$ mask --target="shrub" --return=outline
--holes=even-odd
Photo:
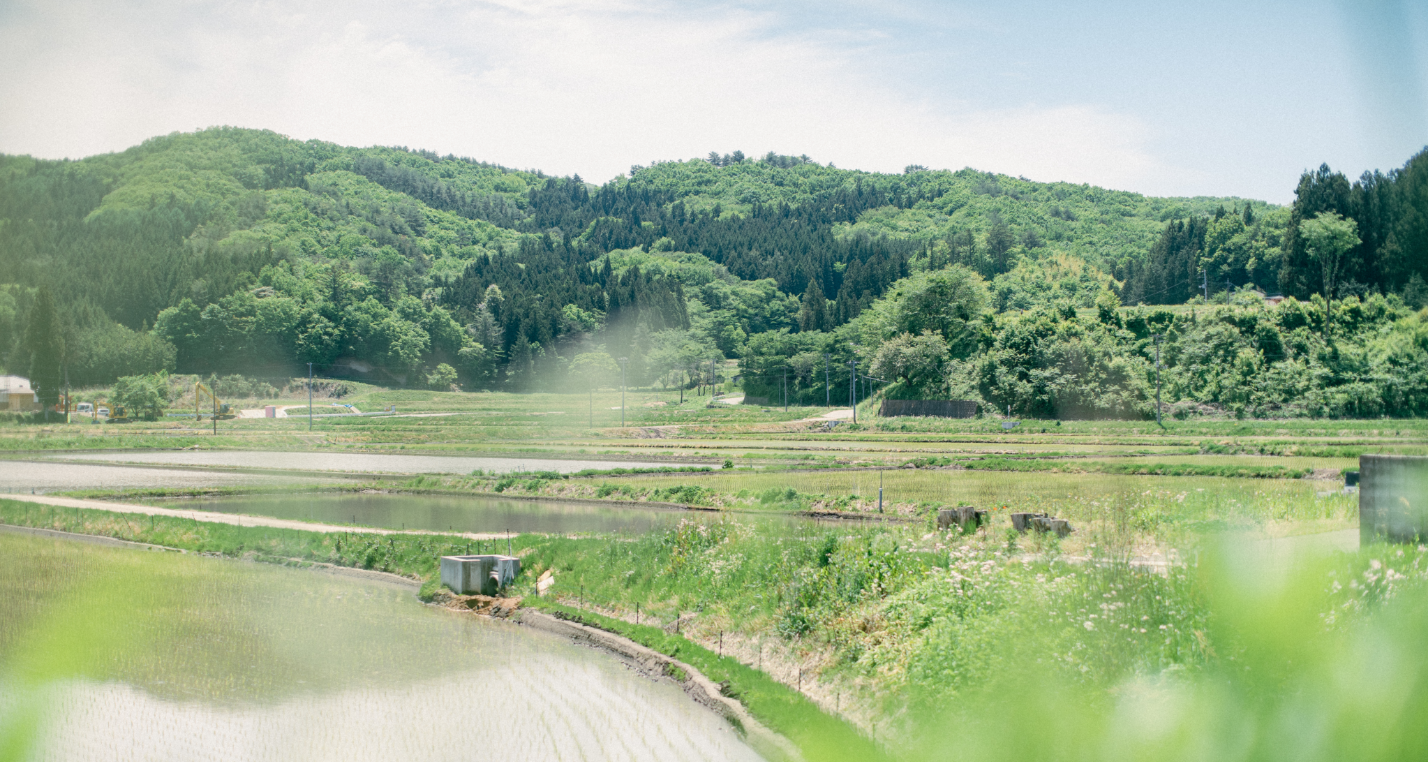
[[[279,391],[271,384],[258,379],[252,379],[235,374],[218,377],[210,377],[208,385],[219,398],[248,398],[255,399],[276,397]]]
[[[457,388],[458,377],[457,372],[450,364],[442,363],[426,376],[426,386],[430,389],[444,391],[453,390]]]
[[[127,376],[119,378],[114,385],[110,398],[111,404],[123,406],[132,417],[141,417],[146,420],[156,420],[162,413],[167,404],[167,374],[151,374],[138,376]]]

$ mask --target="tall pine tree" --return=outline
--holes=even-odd
[[[39,402],[47,409],[58,402],[63,379],[63,369],[64,343],[52,295],[48,287],[40,287],[30,314],[23,345],[24,351],[30,358],[30,381]]]
[[[799,317],[799,326],[802,331],[826,330],[829,326],[826,298],[816,279],[811,279],[803,297]]]

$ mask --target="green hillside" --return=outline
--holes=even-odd
[[[778,345],[893,340],[868,331],[872,307],[901,298],[895,283],[952,268],[970,273],[987,296],[974,306],[993,326],[1025,310],[1093,307],[1107,293],[1128,303],[1181,303],[1205,284],[1215,300],[1252,285],[1273,291],[1284,281],[1303,298],[1315,291],[1298,224],[1320,210],[1348,215],[1379,195],[1405,210],[1367,223],[1344,271],[1349,295],[1396,291],[1414,301],[1422,288],[1421,171],[1403,170],[1350,186],[1333,173],[1307,174],[1294,209],[1235,198],[1157,198],[1068,183],[1041,183],[971,170],[929,171],[916,166],[897,176],[838,169],[802,157],[726,155],[640,167],[603,186],[423,151],[295,141],[267,131],[219,128],[156,138],[123,152],[68,162],[0,156],[0,358],[6,370],[86,384],[154,370],[284,376],[314,364],[320,373],[354,373],[386,383],[522,389],[611,378],[622,356],[635,383],[684,382],[692,362],[716,356],[745,358],[752,369]],[[57,315],[51,337],[30,329],[41,289],[51,294]]]

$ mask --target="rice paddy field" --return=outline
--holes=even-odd
[[[7,759],[70,760],[155,760],[470,759],[471,751],[517,758],[576,759],[759,759],[726,723],[684,698],[677,685],[641,679],[608,657],[514,625],[422,607],[407,587],[251,563],[97,546],[76,541],[0,533],[0,733]]]
[[[1322,520],[1357,521],[1357,498],[1329,485],[1301,479],[1245,479],[1210,477],[1154,477],[1085,473],[1032,473],[929,469],[864,469],[766,473],[746,472],[631,477],[630,482],[657,487],[683,483],[707,486],[728,493],[762,494],[767,491],[792,489],[804,493],[857,496],[865,503],[876,499],[881,486],[885,504],[924,502],[943,505],[968,505],[1007,512],[1020,511],[1045,512],[1087,522],[1119,511],[1144,524],[1171,522],[1219,522],[1223,525],[1251,526],[1271,521]]]
[[[860,405],[856,426],[842,409],[739,406],[657,390],[585,394],[468,394],[354,386],[344,402],[370,414],[342,416],[220,420],[217,433],[180,419],[146,423],[0,424],[0,492],[47,492],[300,522],[279,531],[116,512],[2,506],[8,523],[130,539],[224,558],[97,547],[0,533],[0,703],[7,743],[22,738],[27,759],[101,759],[105,738],[131,759],[448,758],[447,745],[553,759],[746,758],[737,733],[663,683],[626,684],[610,657],[490,621],[419,606],[414,590],[436,593],[435,554],[461,545],[439,532],[512,530],[525,570],[509,590],[528,606],[587,622],[690,661],[801,749],[805,759],[1424,759],[1428,736],[1392,719],[1428,713],[1428,663],[1415,645],[1428,621],[1428,550],[1420,546],[1358,546],[1357,496],[1343,486],[1362,453],[1428,454],[1428,421],[1024,421],[877,418],[876,401]],[[490,704],[492,682],[518,687],[513,720],[474,719],[456,731],[437,706]],[[405,576],[412,586],[369,584],[278,565],[356,566]],[[1071,522],[1068,538],[1012,531],[1012,512],[1044,512]],[[988,523],[971,534],[935,526],[936,509],[957,505],[987,510]],[[305,533],[300,523],[340,525],[341,535]],[[102,627],[81,614],[92,610],[115,611]],[[129,728],[142,723],[168,729],[151,738]]]

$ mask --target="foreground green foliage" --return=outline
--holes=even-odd
[[[745,662],[774,644],[803,664],[822,664],[816,679],[842,686],[879,717],[900,717],[893,747],[913,758],[1049,758],[1107,758],[1132,754],[1120,745],[1190,755],[1200,732],[1222,739],[1224,721],[1273,736],[1279,713],[1307,699],[1331,715],[1359,716],[1355,697],[1334,687],[1344,680],[1374,695],[1373,706],[1392,709],[1374,725],[1383,734],[1378,759],[1411,759],[1426,741],[1408,718],[1425,699],[1420,676],[1428,666],[1413,644],[1422,621],[1428,560],[1422,549],[1381,547],[1323,562],[1262,558],[1253,545],[1205,555],[1200,562],[1155,571],[1105,557],[1070,563],[1058,559],[1054,543],[1034,546],[1026,557],[993,536],[924,544],[895,532],[838,527],[779,537],[756,536],[733,524],[682,527],[653,536],[618,541],[553,539],[535,545],[527,563],[555,571],[557,598],[565,604],[591,607],[627,622],[637,614],[669,631],[677,614],[684,634],[706,644],[739,642]],[[1169,713],[1180,730],[1143,737],[1125,730],[1123,713],[1144,714],[1143,700]],[[1357,736],[1351,725],[1342,725],[1294,753],[1332,760]],[[1376,689],[1385,672],[1358,673],[1374,655],[1393,661],[1402,690],[1384,694]],[[1253,758],[1279,758],[1268,742]],[[953,729],[964,744],[950,749],[945,740]]]
[[[923,759],[1021,760],[1034,759],[1101,760],[1105,759],[1412,760],[1428,754],[1428,736],[1414,719],[1428,709],[1428,661],[1416,645],[1428,616],[1423,549],[1382,546],[1329,561],[1282,567],[1247,566],[1232,555],[1202,561],[1197,586],[1204,606],[1214,614],[1194,634],[1205,659],[1191,669],[1131,672],[1108,688],[1048,666],[1064,658],[1061,652],[1022,647],[1041,644],[1035,636],[1011,642],[998,679],[956,703],[928,711],[927,732],[912,744],[912,757]],[[953,748],[939,741],[954,730],[961,742]],[[1135,622],[1121,622],[1120,632],[1125,635]],[[1113,609],[1120,601],[1111,596],[1103,605]]]

